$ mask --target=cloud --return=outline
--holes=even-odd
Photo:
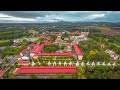
[[[23,23],[25,22],[30,23],[32,22],[37,23],[52,22],[67,21],[75,22],[82,21],[108,21],[110,22],[112,20],[118,22],[120,22],[120,12],[118,11],[0,11],[0,23],[4,22],[5,24],[5,22],[8,23],[8,22],[11,23],[11,22],[13,23],[22,22],[20,23],[24,22]]]
[[[35,21],[35,19],[27,18],[16,17],[3,14],[0,14],[0,20],[5,21]]]
[[[87,17],[89,19],[93,19],[100,18],[105,16],[105,14],[94,14]]]

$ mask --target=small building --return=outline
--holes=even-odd
[[[103,48],[105,47],[105,44],[100,44],[100,47]]]
[[[4,72],[3,70],[0,70],[0,76],[2,76]]]
[[[25,56],[21,57],[22,60],[29,60],[29,57]]]

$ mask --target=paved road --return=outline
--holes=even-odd
[[[10,62],[8,66],[5,66],[7,67],[3,69],[4,73],[10,68],[10,66],[14,65],[15,62],[17,62],[17,60],[13,60],[15,61]]]

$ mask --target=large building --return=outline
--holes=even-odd
[[[73,57],[72,48],[73,47],[76,53],[75,55],[77,60],[82,60],[83,54],[81,50],[79,48],[77,44],[74,44],[73,46],[70,44],[67,45],[68,48],[67,49],[68,52],[62,52],[48,53],[43,52],[43,49],[45,45],[54,44],[58,44],[56,43],[52,43],[48,41],[46,41],[42,44],[31,44],[25,49],[21,52],[19,58],[17,59],[22,60],[26,60],[24,59],[29,60],[31,58],[37,59],[38,57],[43,56],[43,57],[48,56],[62,56],[62,57],[66,56]]]
[[[68,67],[60,66],[33,66],[27,67],[23,66],[21,67],[18,69],[17,69],[15,73],[18,74],[62,74],[60,73],[65,74],[72,74],[77,72],[77,67],[75,66],[66,66]]]
[[[75,56],[77,60],[82,60],[83,56],[84,53],[81,51],[77,44],[75,44],[74,43],[73,48],[75,51]]]

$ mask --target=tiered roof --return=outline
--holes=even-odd
[[[0,70],[0,76],[2,76],[4,72],[5,71]]]
[[[48,41],[45,41],[44,43],[40,45],[41,44],[31,44],[28,46],[33,46],[33,48],[30,52],[36,53],[35,54],[35,56],[73,56],[73,54],[71,52],[63,53],[58,52],[54,53],[41,53],[41,51],[44,47],[45,45],[52,44],[58,44],[56,43],[52,43]],[[73,45],[75,50],[78,55],[83,55],[83,53],[80,49],[77,44],[75,44]],[[26,51],[27,49],[24,49],[21,53],[27,52]],[[71,44],[68,44],[68,46],[71,46]]]
[[[78,72],[77,71],[75,66],[70,66],[66,67],[62,66],[37,66],[25,67],[23,66],[19,68],[16,72],[18,74],[54,74],[63,73],[70,74]]]
[[[75,50],[78,55],[83,55],[83,53],[80,49],[77,44],[75,44],[73,45]]]

